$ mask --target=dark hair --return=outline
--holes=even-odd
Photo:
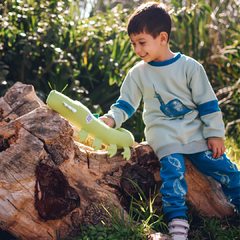
[[[155,2],[148,2],[139,6],[132,15],[128,21],[127,30],[129,36],[132,34],[137,34],[145,32],[151,35],[154,39],[162,32],[166,32],[168,35],[168,42],[170,37],[171,29],[172,24],[170,15],[168,12],[167,8],[164,4]]]

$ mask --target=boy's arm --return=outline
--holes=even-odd
[[[108,125],[111,127],[118,128],[122,125],[121,124],[131,117],[138,107],[140,103],[142,96],[142,94],[137,84],[131,75],[131,70],[130,70],[122,84],[121,88],[120,89],[120,96],[115,104],[113,104],[107,114],[104,115],[102,120]],[[111,119],[112,121],[113,119],[113,125],[112,123]]]
[[[209,138],[208,141],[208,145],[209,149],[213,151],[213,158],[218,158],[225,152],[225,148],[224,141],[222,139],[218,138]]]
[[[199,65],[195,72],[192,74],[189,86],[192,92],[192,97],[194,102],[197,106],[199,113],[200,117],[204,124],[203,130],[203,134],[204,138],[208,140],[208,145],[209,149],[213,151],[213,157],[218,157],[220,153],[224,154],[223,153],[225,149],[224,144],[222,139],[225,137],[225,133],[224,124],[222,119],[222,115],[221,111],[218,106],[218,101],[205,72],[205,71],[201,65]]]

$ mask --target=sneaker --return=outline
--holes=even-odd
[[[179,219],[173,219],[168,225],[169,229],[169,233],[171,234],[173,240],[187,240],[188,238],[189,225],[187,220]]]

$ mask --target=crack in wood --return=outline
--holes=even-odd
[[[20,211],[9,199],[6,199],[19,213]]]
[[[31,192],[21,183],[17,180],[11,172],[9,172],[13,179],[18,183],[25,189],[28,191],[31,196],[33,196],[33,194],[31,194]]]

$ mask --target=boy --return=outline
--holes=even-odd
[[[161,166],[160,174],[162,181],[161,192],[164,213],[168,214],[169,231],[173,238],[178,240],[187,239],[189,227],[186,214],[185,196],[187,192],[187,185],[184,178],[185,168],[183,153],[193,162],[202,173],[209,175],[221,183],[224,193],[230,198],[239,212],[240,208],[240,173],[235,165],[226,156],[224,142],[224,126],[217,99],[213,91],[202,66],[195,60],[179,53],[173,53],[169,48],[169,40],[171,29],[171,18],[164,5],[154,2],[149,2],[140,6],[129,19],[127,30],[135,52],[143,61],[140,62],[129,71],[121,87],[120,96],[116,103],[112,105],[110,111],[101,118],[105,123],[111,127],[117,128],[133,114],[139,106],[142,97],[144,104],[143,119],[146,126],[145,130],[146,140],[153,149],[160,160]]]

